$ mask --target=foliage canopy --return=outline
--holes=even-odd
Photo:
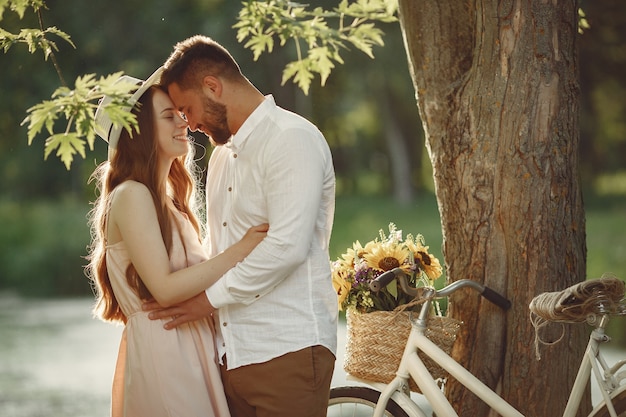
[[[265,52],[272,52],[276,37],[281,46],[285,46],[288,40],[293,40],[297,54],[296,60],[289,62],[283,72],[283,85],[290,79],[307,94],[315,74],[319,74],[323,86],[336,63],[344,64],[339,51],[348,48],[348,43],[373,59],[373,46],[384,46],[383,33],[373,22],[394,22],[397,5],[395,1],[385,0],[361,0],[351,3],[346,0],[341,1],[338,6],[327,11],[320,6],[308,11],[306,5],[285,0],[277,0],[268,2],[246,1],[239,14],[239,22],[233,26],[238,29],[237,40],[253,51],[255,61]],[[336,21],[336,29],[329,25],[330,20]]]
[[[256,61],[263,52],[272,52],[276,38],[282,47],[289,40],[293,40],[297,53],[296,58],[283,69],[283,84],[291,80],[307,94],[317,73],[323,86],[336,63],[344,64],[339,52],[351,45],[373,59],[373,46],[383,46],[383,32],[375,26],[375,22],[396,22],[397,5],[395,0],[360,0],[350,3],[344,0],[329,11],[319,7],[309,11],[305,5],[285,0],[276,0],[264,2],[247,0],[239,13],[239,21],[234,27],[238,30],[237,39],[253,52]],[[54,27],[44,28],[41,9],[46,7],[44,0],[0,0],[0,21],[6,8],[13,11],[22,19],[29,8],[37,15],[40,28],[23,29],[16,35],[0,28],[0,45],[6,53],[12,45],[25,42],[30,53],[42,50],[45,60],[51,57],[63,86],[54,91],[50,99],[30,107],[22,124],[28,125],[28,140],[29,146],[40,133],[46,133],[44,159],[54,152],[69,170],[76,154],[86,158],[86,146],[92,151],[95,140],[94,125],[94,114],[98,101],[105,95],[110,95],[115,99],[104,107],[114,123],[128,130],[138,127],[135,116],[124,111],[126,101],[135,86],[115,82],[122,72],[99,77],[92,73],[77,77],[72,90],[65,84],[61,71],[53,57],[58,48],[50,36],[54,35],[74,46],[69,35]],[[336,24],[336,28],[328,24],[331,20]]]

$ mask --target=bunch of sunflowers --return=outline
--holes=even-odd
[[[348,248],[346,253],[331,264],[332,269],[333,285],[338,295],[339,310],[353,308],[362,313],[368,313],[374,311],[392,311],[396,308],[411,301],[410,297],[397,288],[395,280],[386,287],[377,293],[372,292],[369,287],[370,282],[383,273],[397,267],[402,268],[409,276],[409,281],[412,286],[432,286],[434,282],[442,273],[442,268],[438,259],[429,253],[422,235],[407,235],[406,239],[402,239],[402,231],[397,229],[394,223],[390,223],[388,236],[381,228],[379,232],[379,237],[362,246],[359,241],[354,242],[352,248]]]

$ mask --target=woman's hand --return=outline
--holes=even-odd
[[[173,329],[182,324],[202,319],[211,315],[215,310],[208,299],[205,293],[203,292],[190,299],[183,302],[177,305],[166,308],[162,308],[156,301],[151,300],[143,304],[142,309],[150,312],[148,317],[152,320],[162,319],[169,320],[163,326],[167,330]]]
[[[241,251],[242,256],[241,261],[246,256],[267,236],[267,232],[269,229],[269,224],[265,223],[260,225],[254,226],[248,229],[248,230],[241,240],[235,245],[238,246]]]

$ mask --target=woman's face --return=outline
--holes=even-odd
[[[170,98],[165,92],[159,90],[154,92],[153,103],[153,107],[155,118],[155,133],[157,137],[157,141],[160,155],[168,159],[174,159],[182,155],[186,155],[189,149],[188,130],[188,124],[174,106]]]

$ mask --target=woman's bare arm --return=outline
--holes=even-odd
[[[109,217],[109,227],[115,227],[125,244],[132,262],[139,275],[157,302],[164,307],[170,306],[188,299],[202,292],[216,281],[227,271],[245,258],[265,236],[268,229],[267,225],[260,225],[250,229],[243,239],[220,254],[206,261],[178,271],[171,272],[168,255],[162,238],[155,207],[150,192],[142,183],[127,181],[119,186],[112,202]]]

